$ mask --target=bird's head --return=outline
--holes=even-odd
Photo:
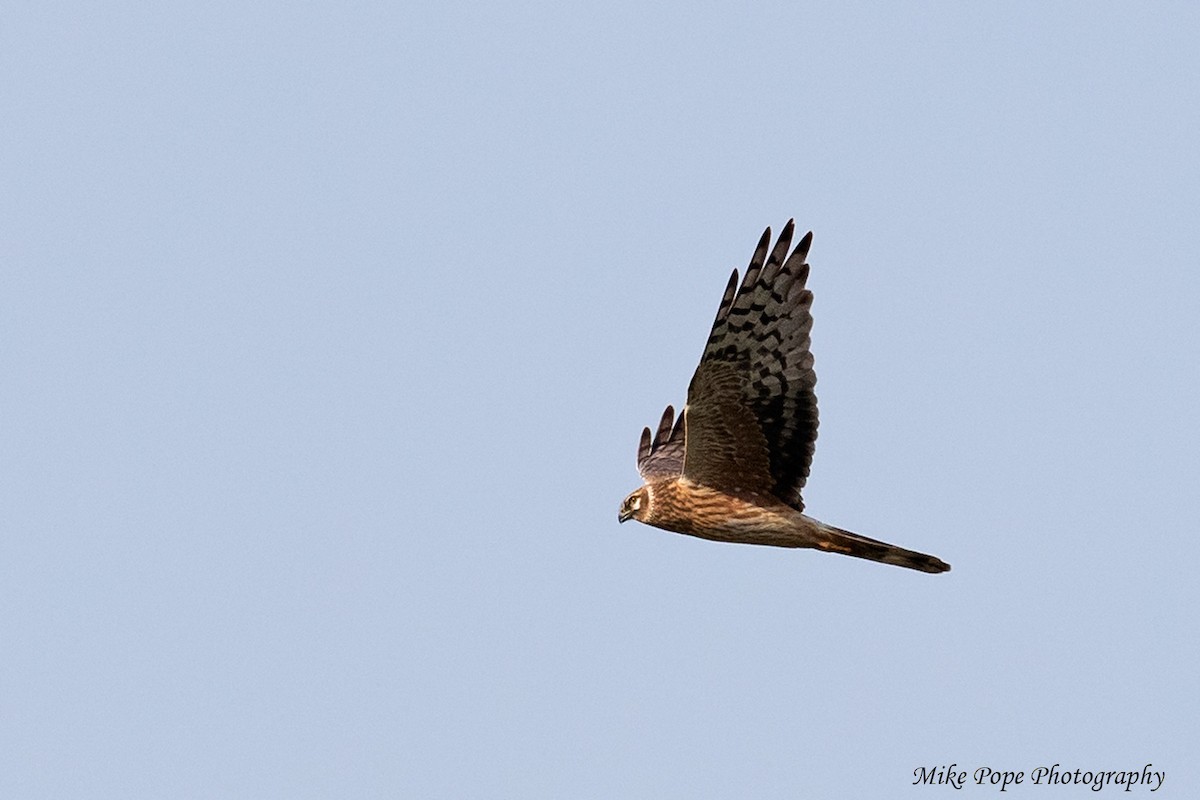
[[[621,506],[619,513],[619,522],[623,523],[631,518],[640,521],[644,521],[649,512],[650,504],[649,489],[643,486],[626,497]]]

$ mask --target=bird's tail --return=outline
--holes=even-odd
[[[832,552],[894,565],[929,573],[939,573],[949,571],[951,566],[934,556],[906,549],[841,529],[821,524],[817,537],[817,547],[828,552]]]

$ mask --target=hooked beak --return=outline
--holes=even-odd
[[[622,508],[618,515],[619,523],[623,523],[633,517],[633,511]]]

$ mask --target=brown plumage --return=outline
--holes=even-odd
[[[655,433],[644,429],[638,451],[638,467],[645,484],[626,498],[618,515],[621,523],[631,518],[659,528],[717,541],[820,549],[932,573],[948,571],[950,566],[937,558],[838,529],[805,515],[801,496],[815,449],[818,421],[810,340],[812,294],[805,286],[810,266],[805,261],[813,234],[807,233],[789,254],[795,224],[789,220],[769,255],[770,229],[765,230],[741,283],[735,269],[725,292],[703,355],[689,386],[687,405],[676,421],[672,406],[668,406]]]

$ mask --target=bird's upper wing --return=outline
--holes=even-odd
[[[637,460],[638,469],[644,480],[648,481],[654,477],[677,477],[682,473],[684,456],[683,415],[675,422],[673,406],[667,406],[661,419],[657,431],[652,437],[650,428],[644,428],[640,441]]]
[[[685,450],[683,476],[725,491],[768,492],[798,510],[804,510],[801,495],[815,449],[818,421],[813,362],[810,347],[812,293],[804,287],[810,269],[805,261],[812,238],[807,233],[789,255],[795,223],[788,221],[769,256],[770,228],[764,232],[740,286],[735,269],[724,295],[700,363],[692,379],[684,415]]]

